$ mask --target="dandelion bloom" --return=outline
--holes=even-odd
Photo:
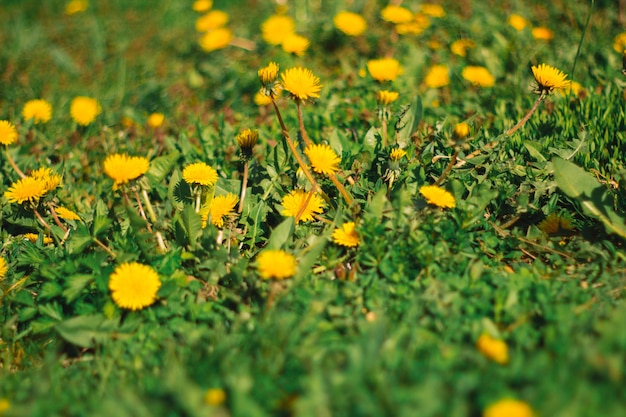
[[[424,14],[420,13],[416,13],[412,21],[404,23],[400,23],[396,25],[396,32],[401,35],[408,34],[418,35],[422,33],[426,29],[430,26],[430,21],[429,17]]]
[[[295,33],[295,22],[291,17],[283,15],[273,15],[264,21],[261,26],[263,40],[267,43],[273,45],[280,45],[289,36]]]
[[[198,32],[205,32],[216,29],[220,28],[227,24],[229,20],[229,15],[222,11],[218,10],[214,10],[198,18],[195,23],[195,27]]]
[[[66,15],[73,15],[79,13],[85,12],[88,8],[88,1],[86,0],[71,0],[66,3],[64,11]]]
[[[528,21],[523,17],[517,14],[513,14],[509,16],[507,20],[508,24],[518,31],[522,30],[530,25]]]
[[[381,10],[381,15],[383,19],[387,21],[395,24],[402,23],[407,23],[413,19],[413,14],[410,10],[400,6],[393,5],[389,5]]]
[[[147,125],[152,128],[157,128],[161,126],[163,124],[165,117],[163,113],[151,113],[148,117],[147,121]]]
[[[139,177],[147,172],[149,168],[149,162],[147,158],[138,156],[129,156],[125,154],[112,154],[105,159],[103,166],[105,173],[114,180],[114,184],[113,189],[117,189],[122,184],[126,183]]]
[[[62,219],[67,220],[74,220],[79,221],[82,219],[75,212],[64,207],[60,206],[55,208],[55,211],[58,216]]]
[[[310,45],[310,41],[305,37],[294,33],[285,38],[282,43],[282,48],[285,52],[294,54],[298,56],[303,56],[306,51]]]
[[[615,36],[614,40],[613,45],[614,50],[618,53],[623,53],[624,50],[626,50],[626,31]]]
[[[383,106],[386,106],[394,102],[398,99],[399,95],[399,93],[394,91],[382,90],[381,90],[376,93],[376,99],[379,104]]]
[[[341,159],[329,145],[321,144],[317,144],[315,145],[311,145],[306,148],[304,152],[308,157],[312,167],[315,172],[326,175],[332,175],[338,171]]]
[[[20,236],[22,237],[22,238],[29,241],[33,243],[37,242],[39,238],[39,234],[33,233],[26,233]],[[42,241],[44,245],[46,245],[54,242],[55,241],[51,238],[47,236],[43,236],[43,237]]]
[[[202,13],[206,12],[211,9],[213,4],[212,0],[196,0],[193,4],[192,8],[195,12]]]
[[[43,167],[38,169],[31,172],[30,176],[43,182],[45,186],[45,191],[46,193],[56,188],[61,184],[62,178],[59,174],[55,173],[51,168]]]
[[[332,235],[333,241],[337,244],[348,247],[354,247],[360,244],[360,239],[355,229],[355,222],[348,222],[343,224],[341,228],[338,228],[334,230]]]
[[[209,213],[211,217],[211,223],[216,226],[220,228],[224,226],[224,217],[230,216],[234,214],[234,208],[238,201],[238,197],[231,193],[228,194],[214,197],[211,202],[210,206]]]
[[[347,11],[343,11],[336,14],[333,20],[335,27],[339,30],[345,34],[349,36],[357,36],[361,35],[365,32],[367,28],[367,24],[365,19],[359,14]]]
[[[283,279],[292,277],[296,272],[297,264],[294,256],[282,250],[264,250],[257,258],[257,269],[261,277],[265,279],[275,278],[276,279]]]
[[[218,175],[216,170],[210,166],[203,162],[198,162],[186,166],[183,170],[182,174],[184,181],[191,185],[196,184],[207,186],[211,186],[215,185],[218,179]]]
[[[468,66],[463,69],[461,74],[463,78],[470,82],[475,86],[484,87],[492,87],[495,83],[495,77],[491,74],[487,68],[480,66]]]
[[[429,204],[432,204],[444,208],[453,208],[456,206],[454,197],[451,193],[444,189],[440,187],[433,185],[428,185],[420,187],[419,191]]]
[[[453,42],[450,46],[450,50],[455,54],[459,56],[465,57],[467,54],[467,50],[475,47],[475,42],[470,39],[460,39]]]
[[[402,68],[397,60],[390,58],[381,58],[367,61],[367,68],[370,74],[375,80],[380,81],[392,81],[396,79],[398,75],[402,74]]]
[[[287,70],[281,74],[281,79],[282,87],[291,94],[292,97],[301,100],[306,100],[310,98],[319,98],[319,91],[321,90],[322,86],[318,77],[313,74],[313,72],[308,69],[300,67],[295,67]]]
[[[544,27],[534,27],[531,32],[534,39],[548,41],[552,39],[553,39],[554,35],[553,31],[548,28]]]
[[[205,392],[204,399],[205,404],[213,406],[218,406],[224,403],[226,399],[226,394],[224,390],[220,388],[210,388]]]
[[[569,87],[570,81],[566,79],[567,75],[558,69],[554,67],[545,64],[541,64],[538,66],[533,66],[531,67],[537,86],[536,90],[538,94],[546,93],[550,93],[554,90],[563,89]]]
[[[47,183],[40,178],[35,178],[31,176],[27,176],[13,183],[4,194],[5,197],[9,202],[21,204],[27,201],[34,203],[38,202],[40,198],[44,196],[48,190],[47,189]]]
[[[405,150],[398,148],[394,148],[390,153],[390,154],[389,158],[393,161],[398,161],[402,158],[407,155],[407,152]]]
[[[531,407],[526,403],[522,401],[506,398],[508,399],[502,399],[488,406],[483,412],[483,417],[535,417],[535,414]]]
[[[281,204],[284,209],[281,213],[285,216],[290,216],[295,218],[302,211],[299,218],[298,217],[297,222],[304,221],[309,221],[314,219],[313,215],[323,213],[324,201],[316,192],[309,198],[309,194],[303,190],[294,190],[283,198]]]
[[[8,271],[8,265],[6,260],[4,257],[0,257],[0,281],[2,280]]]
[[[503,365],[508,363],[509,359],[508,352],[508,347],[506,343],[502,340],[496,339],[487,334],[482,334],[478,339],[476,343],[477,349],[486,357],[498,363]]]
[[[161,282],[157,273],[152,267],[135,262],[127,262],[116,267],[109,280],[109,289],[111,290],[113,301],[121,308],[133,310],[140,310],[154,303],[157,292],[161,285]]]
[[[271,104],[272,103],[272,99],[262,91],[258,91],[255,95],[253,101],[254,99],[254,103],[258,106],[266,106]]]
[[[79,125],[86,126],[93,122],[97,116],[101,113],[101,107],[97,100],[93,98],[82,96],[78,96],[73,99],[70,105],[70,114],[72,119]]]
[[[463,139],[467,137],[470,133],[470,126],[466,123],[465,122],[461,122],[456,124],[453,131],[453,134],[456,139]]]
[[[267,66],[262,68],[258,70],[258,75],[259,79],[264,86],[271,84],[275,82],[279,71],[279,65],[274,62],[270,62]]]
[[[237,142],[245,157],[251,157],[253,147],[255,146],[258,140],[259,135],[257,130],[249,129],[249,128],[241,131],[236,137]]]
[[[12,144],[16,142],[18,138],[18,134],[16,129],[14,125],[8,121],[4,120],[0,120],[0,143],[6,145]]]
[[[48,123],[51,119],[52,107],[48,102],[42,99],[28,100],[23,107],[22,114],[25,120],[32,120],[36,123]]]
[[[426,3],[421,5],[420,10],[423,13],[427,15],[432,17],[439,18],[445,17],[446,13],[442,6],[437,4],[432,4]]]
[[[199,45],[203,50],[207,52],[211,52],[215,50],[223,49],[229,45],[233,37],[232,31],[227,28],[219,28],[214,30],[207,32],[198,40]]]
[[[429,88],[440,88],[449,85],[450,80],[449,75],[449,70],[448,66],[444,65],[433,65],[428,71],[425,77],[424,82]]]

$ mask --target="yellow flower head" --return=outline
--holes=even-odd
[[[199,44],[202,49],[207,52],[211,52],[215,50],[223,49],[229,45],[233,37],[232,31],[227,28],[219,28],[214,30],[206,32],[198,41]]]
[[[295,22],[291,17],[284,15],[273,15],[263,22],[261,26],[263,40],[267,43],[273,45],[280,45],[289,36],[295,33]]]
[[[6,260],[4,257],[0,257],[0,281],[2,280],[8,271],[8,265]],[[1,409],[0,412],[2,411]]]
[[[310,41],[306,38],[300,35],[294,33],[285,38],[282,43],[282,48],[285,52],[294,54],[298,56],[303,56],[306,51],[310,45]]]
[[[470,39],[460,39],[453,42],[450,46],[451,51],[455,54],[464,57],[467,55],[467,50],[475,47],[475,42]]]
[[[86,0],[71,0],[66,3],[65,8],[65,14],[68,15],[73,15],[79,13],[85,12],[88,8],[88,1]]]
[[[292,255],[282,250],[264,250],[257,258],[257,269],[260,276],[265,279],[275,278],[276,279],[284,279],[292,277],[296,273],[297,265],[296,258]]]
[[[198,32],[205,32],[216,29],[220,28],[227,24],[229,20],[229,15],[223,11],[217,10],[213,10],[204,15],[200,17],[196,20],[195,27]]]
[[[486,357],[498,363],[503,365],[507,364],[509,360],[508,351],[508,347],[506,343],[502,340],[496,339],[487,334],[482,334],[477,341],[476,346],[479,351]]]
[[[430,25],[430,20],[428,16],[422,13],[415,13],[413,20],[409,22],[396,24],[396,32],[402,35],[409,34],[418,35],[425,31]]]
[[[426,3],[421,5],[420,10],[423,13],[427,15],[432,17],[439,18],[445,17],[446,13],[442,6],[437,4],[432,4]]]
[[[398,61],[392,58],[381,58],[367,61],[367,68],[370,74],[375,80],[383,82],[384,81],[391,81],[396,80],[397,76],[401,74],[403,70]]]
[[[159,127],[163,124],[165,117],[163,113],[151,113],[148,117],[147,121],[147,125],[152,128],[155,129]]]
[[[428,185],[420,187],[419,191],[428,203],[444,208],[453,208],[456,206],[454,197],[451,193],[444,189],[440,187],[433,185]]]
[[[97,100],[89,97],[79,96],[73,99],[70,105],[70,114],[72,119],[79,125],[86,126],[93,122],[97,116],[101,113],[101,107]]]
[[[541,64],[538,66],[532,66],[531,68],[537,85],[536,92],[539,94],[548,93],[548,94],[556,90],[567,88],[571,82],[566,79],[567,75],[558,69],[554,67],[545,64]]]
[[[16,142],[18,138],[18,134],[16,129],[14,125],[8,121],[4,120],[0,120],[0,143],[6,145],[12,144]]]
[[[4,194],[5,197],[9,202],[21,204],[27,201],[34,203],[38,202],[40,198],[44,196],[48,190],[46,181],[44,179],[28,176],[13,183]]]
[[[157,292],[161,285],[161,282],[157,273],[152,267],[135,262],[127,262],[116,267],[109,280],[109,288],[114,302],[121,308],[133,310],[140,310],[154,303]]]
[[[615,36],[613,44],[613,47],[616,52],[621,54],[625,49],[626,51],[626,31]]]
[[[321,144],[315,144],[307,147],[304,152],[308,157],[312,167],[315,172],[326,175],[332,175],[338,171],[341,159],[332,149],[329,145]]]
[[[26,233],[20,236],[22,237],[22,238],[29,241],[33,243],[37,242],[39,238],[39,234],[33,233]],[[42,240],[44,245],[46,245],[54,242],[55,241],[51,238],[47,236],[43,236]]]
[[[272,102],[271,98],[262,91],[258,91],[255,95],[253,101],[254,99],[254,103],[258,106],[266,106],[271,104]]]
[[[365,32],[367,28],[367,24],[364,18],[359,14],[347,11],[343,11],[336,14],[333,20],[335,27],[339,30],[345,34],[349,36],[357,36],[361,35]]]
[[[429,88],[440,88],[449,85],[450,80],[449,75],[449,68],[445,65],[433,65],[428,71],[425,77],[424,82]]]
[[[49,192],[56,188],[61,184],[62,178],[59,174],[55,173],[51,168],[43,167],[31,172],[30,176],[34,178],[42,181],[45,185],[45,192]]]
[[[530,24],[525,18],[517,14],[513,14],[508,17],[508,21],[509,25],[516,29],[518,31],[520,31],[529,26]]]
[[[252,149],[256,144],[258,140],[259,135],[257,130],[253,129],[243,129],[236,137],[237,142],[241,149],[244,157],[249,158],[252,154]]]
[[[487,68],[480,66],[466,66],[462,71],[462,77],[473,84],[474,86],[485,87],[492,87],[495,83],[495,77],[491,74]]]
[[[348,222],[343,224],[341,228],[338,228],[334,230],[332,235],[333,241],[337,244],[348,247],[354,247],[360,244],[360,239],[355,229],[355,222]]]
[[[229,194],[217,196],[212,199],[210,206],[209,213],[211,217],[211,223],[216,226],[220,228],[224,226],[224,218],[229,216],[234,215],[234,208],[238,201],[238,197],[230,192]]]
[[[381,10],[381,15],[384,20],[395,24],[402,23],[407,23],[413,19],[413,14],[410,10],[400,6],[393,5],[389,5]]]
[[[196,0],[193,4],[192,8],[195,12],[202,13],[209,11],[212,8],[213,2],[212,0]]]
[[[224,403],[226,399],[226,394],[224,390],[220,388],[209,388],[205,393],[204,400],[205,404],[213,406],[218,406]]]
[[[390,160],[394,161],[398,161],[408,154],[407,153],[405,150],[404,150],[400,148],[394,148],[390,153],[390,157],[389,155]]]
[[[105,159],[103,166],[105,173],[114,180],[113,190],[117,189],[122,184],[124,184],[139,177],[147,172],[149,168],[149,162],[147,158],[138,156],[129,156],[125,154],[112,154]]]
[[[32,120],[36,123],[45,123],[49,122],[51,118],[52,108],[50,104],[46,101],[42,99],[36,99],[27,101],[24,106],[22,112],[23,118],[26,120]]]
[[[285,216],[290,216],[295,218],[302,210],[302,212],[296,222],[305,221],[309,221],[314,219],[313,215],[323,213],[324,201],[316,192],[309,199],[309,193],[302,190],[294,190],[283,198],[281,204],[284,209],[281,213]]]
[[[74,220],[79,221],[82,219],[75,212],[64,207],[60,206],[56,208],[55,207],[55,211],[58,216],[62,219],[67,220]]]
[[[548,28],[544,27],[534,27],[531,32],[534,39],[547,41],[551,40],[554,36],[554,35],[553,31]]]
[[[382,90],[381,90],[376,93],[376,99],[379,105],[384,106],[386,106],[394,102],[398,99],[399,95],[399,93],[394,91]]]
[[[488,406],[483,412],[483,417],[535,417],[535,414],[531,407],[526,403],[518,400],[506,398],[508,399],[502,399]]]
[[[281,74],[281,83],[284,90],[288,91],[293,98],[300,100],[306,100],[310,98],[319,98],[319,91],[321,90],[322,86],[318,77],[313,74],[313,72],[308,69],[301,67],[295,67],[287,70]]]
[[[275,82],[278,75],[279,69],[279,65],[274,62],[270,62],[267,66],[262,68],[258,70],[258,76],[260,81],[263,86],[271,85]]]
[[[196,184],[207,186],[211,186],[215,185],[218,179],[218,175],[216,170],[210,166],[203,162],[198,162],[186,166],[183,170],[182,174],[184,181],[191,185]]]
[[[457,123],[454,128],[453,133],[454,138],[459,139],[463,139],[467,137],[470,133],[470,125],[464,122],[460,122],[462,123]]]

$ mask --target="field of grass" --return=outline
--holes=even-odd
[[[214,1],[172,0],[44,1],[6,0],[0,4],[0,345],[0,416],[219,416],[622,417],[626,409],[623,390],[626,379],[626,249],[626,71],[622,71],[626,4],[614,1],[403,1],[369,0]]]

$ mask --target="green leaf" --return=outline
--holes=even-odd
[[[149,180],[151,185],[154,186],[162,183],[164,179],[170,172],[176,164],[180,156],[180,152],[175,151],[174,152],[158,157],[150,161],[150,167],[148,171],[145,175]]]
[[[328,238],[332,233],[334,227],[330,227],[323,235],[316,237],[314,241],[299,254],[299,260],[298,271],[295,278],[299,279],[309,274],[315,263],[318,259],[322,251],[328,242]]]
[[[378,221],[382,219],[383,210],[386,202],[388,201],[386,197],[386,188],[382,187],[371,199],[368,205],[364,216],[368,219]]]
[[[95,343],[100,343],[107,339],[117,329],[118,325],[117,320],[109,320],[101,315],[87,315],[74,317],[58,323],[55,327],[58,333],[67,341],[78,346],[86,348],[90,348],[94,347]]]
[[[413,133],[417,128],[422,118],[423,110],[422,102],[420,96],[417,96],[413,102],[409,107],[404,109],[399,112],[397,120],[395,124],[395,129],[397,133],[397,143],[403,148],[409,144]]]
[[[267,249],[279,249],[290,239],[293,234],[294,228],[294,218],[290,216],[285,219],[282,223],[275,228],[272,232],[267,245]]]
[[[77,229],[71,233],[67,243],[68,252],[71,254],[79,254],[93,242],[93,238],[85,226],[78,224]]]
[[[63,295],[69,303],[78,297],[82,291],[94,278],[91,274],[78,274],[74,275],[67,279],[66,283],[66,287],[63,291]]]
[[[187,238],[187,245],[194,246],[196,241],[198,237],[202,231],[202,223],[201,216],[195,212],[194,207],[190,205],[186,205],[181,214],[179,222],[180,225],[184,231]]]
[[[531,157],[532,157],[539,162],[546,162],[547,160],[539,150],[534,143],[526,141],[523,145],[528,151]]]

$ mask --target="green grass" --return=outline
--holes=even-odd
[[[141,416],[481,416],[489,405],[508,396],[528,403],[539,416],[622,416],[626,350],[624,289],[626,229],[624,75],[612,41],[623,29],[615,2],[440,2],[447,12],[418,36],[392,37],[392,26],[379,18],[385,2],[355,1],[351,10],[362,11],[371,29],[354,41],[333,28],[332,17],[350,2],[296,0],[289,6],[298,32],[312,41],[303,58],[262,42],[259,25],[274,12],[271,3],[215,1],[213,7],[228,12],[234,36],[254,42],[254,51],[232,46],[206,54],[198,45],[192,1],[93,1],[86,13],[63,15],[64,2],[4,2],[0,15],[0,118],[16,125],[21,137],[7,151],[25,173],[46,165],[63,175],[63,186],[49,193],[38,207],[52,229],[43,228],[28,205],[11,204],[3,193],[19,178],[3,152],[0,158],[2,255],[10,267],[0,284],[0,397],[11,404],[2,416],[98,415]],[[296,224],[282,215],[281,199],[293,189],[311,187],[286,146],[274,110],[252,102],[260,86],[256,71],[270,62],[312,69],[324,85],[319,99],[303,106],[303,122],[314,143],[328,143],[341,156],[340,179],[357,202],[349,208],[329,178],[318,178],[330,201],[318,220]],[[244,128],[258,128],[260,139],[250,163],[249,187],[242,214],[231,219],[221,231],[211,224],[203,228],[181,171],[186,165],[203,160],[219,172],[215,194],[240,193],[243,165],[235,137]],[[107,285],[117,265],[130,260],[152,266],[163,280],[156,303],[137,312],[116,307]],[[105,157],[117,152],[148,157],[152,166],[140,182],[155,209],[156,220],[143,220],[134,202],[127,204],[101,168]],[[383,147],[375,94],[382,87],[363,71],[367,60],[390,54],[401,62],[405,73],[384,87],[399,92],[387,128],[391,146]],[[562,70],[585,88],[579,96],[551,94],[517,133],[504,135],[534,104],[532,66],[545,62]],[[261,279],[255,257],[267,247],[283,249],[298,258],[298,273],[283,282]],[[452,169],[441,185],[455,196],[456,209],[441,209],[425,203],[418,188],[437,182],[455,151],[466,163]],[[69,116],[70,101],[81,94],[99,99],[103,111],[89,127],[77,126]],[[475,343],[483,332],[506,341],[510,362],[501,366],[480,353]],[[24,102],[42,97],[53,105],[52,121],[36,125],[22,119]],[[555,32],[551,42],[534,40],[529,30],[518,32],[505,22],[513,12]],[[465,65],[484,65],[497,79],[492,88],[473,87],[460,76]],[[362,244],[349,250],[332,242],[334,228],[355,220]],[[65,205],[80,214],[82,221],[68,222],[68,237],[45,208],[51,203]],[[450,84],[442,89],[428,88],[422,80],[433,63],[450,67]],[[278,104],[292,139],[299,139],[296,105],[285,97]],[[546,235],[539,224],[553,212],[570,221],[574,230]],[[392,187],[384,179],[395,138],[408,155],[400,161]],[[477,43],[465,58],[452,54],[448,45],[463,37]],[[458,122],[469,122],[472,135],[462,143],[454,142],[452,131]],[[208,405],[204,396],[209,388],[224,389],[226,401]],[[145,124],[153,111],[165,114],[165,124],[154,130]],[[591,4],[589,27],[572,70]],[[168,250],[158,250],[155,232],[163,234]],[[19,237],[28,232],[40,235],[35,243]]]

